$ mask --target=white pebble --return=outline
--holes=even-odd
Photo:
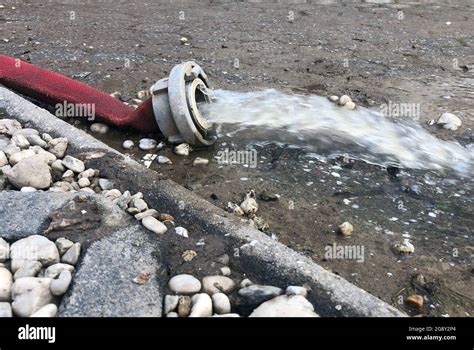
[[[149,230],[157,234],[163,234],[169,229],[164,224],[155,218],[151,216],[148,216],[144,218],[143,217],[142,222],[143,226]]]
[[[122,145],[122,146],[125,150],[129,150],[134,147],[134,142],[131,140],[125,140]]]
[[[223,293],[216,293],[212,295],[212,299],[214,311],[217,314],[226,314],[230,313],[231,309],[231,306],[229,298]]]

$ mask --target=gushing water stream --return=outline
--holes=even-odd
[[[380,113],[361,107],[354,110],[348,110],[333,103],[324,97],[288,94],[272,89],[254,92],[236,92],[221,90],[216,90],[211,93],[215,103],[204,105],[202,111],[210,122],[221,124],[235,124],[245,131],[253,131],[257,128],[273,130],[275,138],[281,131],[301,141],[306,149],[316,152],[322,151],[318,145],[325,144],[325,148],[334,148],[329,150],[333,154],[344,154],[349,157],[380,165],[419,169],[451,169],[466,175],[473,171],[473,152],[454,142],[444,141],[433,136],[412,120],[390,120]]]

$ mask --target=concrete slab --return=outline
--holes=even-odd
[[[72,285],[62,301],[58,311],[58,317],[161,317],[162,300],[160,278],[157,274],[160,269],[160,251],[159,242],[156,237],[138,224],[119,230],[107,237],[93,243],[89,246],[78,267],[73,279]],[[142,272],[147,272],[151,274],[149,281],[141,285],[134,283],[133,279]]]

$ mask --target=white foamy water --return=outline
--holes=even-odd
[[[386,118],[380,113],[361,107],[351,111],[340,107],[323,97],[289,94],[285,94],[273,89],[254,92],[236,92],[221,90],[211,91],[214,103],[200,107],[208,120],[218,124],[238,124],[239,128],[245,127],[253,131],[258,128],[282,130],[299,138],[304,137],[308,150],[315,144],[323,142],[327,145],[345,145],[344,152],[350,157],[381,165],[420,169],[453,169],[464,174],[469,174],[473,169],[474,152],[456,143],[440,140],[432,135],[415,122],[409,120],[395,121]],[[340,151],[334,148],[334,152]]]

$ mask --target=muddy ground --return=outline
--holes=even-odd
[[[194,59],[204,68],[214,87],[244,91],[271,87],[289,91],[322,95],[347,93],[359,104],[368,107],[390,102],[420,104],[422,113],[418,121],[439,138],[458,141],[464,145],[473,142],[472,130],[474,107],[474,31],[472,27],[474,11],[473,5],[383,5],[371,4],[305,5],[224,3],[195,4],[139,3],[126,2],[118,4],[106,1],[98,3],[56,1],[46,4],[36,1],[19,1],[0,9],[1,40],[1,52],[76,78],[107,92],[120,91],[125,101],[167,74],[176,63]],[[223,209],[229,201],[239,203],[244,193],[251,189],[281,196],[277,201],[260,201],[259,216],[269,224],[268,234],[371,293],[411,314],[466,316],[474,313],[472,214],[472,180],[459,178],[456,174],[390,169],[339,159],[324,163],[289,145],[259,143],[245,136],[223,135],[212,149],[194,152],[187,158],[174,156],[169,146],[159,153],[171,157],[173,165],[151,165],[155,169]],[[259,162],[256,168],[219,165],[214,158],[218,150],[256,148]],[[364,246],[364,262],[325,259],[325,247],[334,244]],[[463,120],[463,126],[455,132],[426,125],[427,120],[435,119],[444,111],[455,113]],[[407,309],[398,299],[414,292],[425,295],[428,301],[421,312]],[[415,253],[406,259],[391,251],[392,244],[401,241],[409,236],[415,247]],[[102,139],[118,149],[125,138],[138,140],[142,135],[114,130]],[[352,238],[341,238],[335,230],[342,221],[350,221],[355,228]],[[208,167],[191,167],[195,155],[212,159]],[[429,281],[421,287],[412,280],[420,273]],[[132,156],[142,157],[145,153],[134,149]],[[182,36],[188,37],[188,46],[179,43]]]

